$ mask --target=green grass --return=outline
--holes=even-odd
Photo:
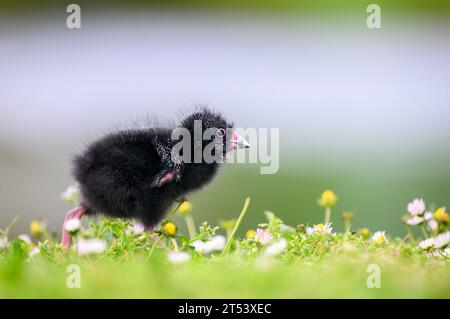
[[[34,227],[33,231],[36,236],[31,244],[19,238],[8,238],[9,228],[1,231],[0,236],[4,242],[4,247],[0,249],[0,298],[245,298],[450,298],[450,271],[448,253],[443,253],[445,247],[426,251],[417,247],[419,239],[387,237],[385,241],[373,241],[373,235],[361,232],[327,233],[320,232],[308,233],[301,227],[294,228],[287,225],[273,214],[267,213],[265,217],[260,215],[262,224],[254,225],[273,237],[265,246],[256,237],[233,238],[233,232],[241,225],[232,222],[222,223],[226,230],[203,223],[198,227],[196,236],[191,239],[178,232],[172,237],[171,227],[162,226],[159,232],[152,234],[131,231],[132,221],[103,218],[90,220],[89,225],[82,228],[77,236],[77,241],[98,238],[107,243],[107,249],[97,254],[80,255],[75,247],[68,251],[62,249],[55,238],[48,234],[43,224]],[[196,252],[193,246],[196,240],[209,241],[217,232],[227,232],[230,249],[224,249],[225,243],[210,253]],[[67,281],[75,274],[67,271],[69,265],[78,265],[80,270],[80,288],[68,288]],[[375,264],[380,268],[380,288],[367,288],[368,276],[375,276],[368,266]],[[191,259],[178,263],[169,260],[168,255],[175,250],[185,253]],[[282,242],[286,243],[286,247],[269,256],[270,245]],[[36,247],[40,248],[38,254],[30,255],[30,251],[36,251]],[[441,232],[445,232],[447,225],[441,223]],[[245,216],[246,208],[241,215]]]
[[[341,212],[350,211],[356,215],[352,223],[356,229],[366,227],[372,230],[384,230],[392,236],[405,236],[405,226],[400,217],[406,212],[406,205],[413,197],[423,197],[432,209],[450,203],[450,170],[439,166],[443,158],[450,160],[450,156],[430,156],[440,161],[431,161],[421,160],[416,163],[405,162],[401,169],[395,165],[382,164],[374,165],[379,159],[365,160],[349,158],[348,168],[338,160],[339,170],[322,162],[316,163],[299,163],[295,165],[283,162],[279,173],[271,175],[260,175],[258,166],[246,165],[229,165],[224,167],[220,175],[207,190],[192,194],[189,199],[194,205],[196,222],[208,221],[216,224],[222,219],[235,218],[241,208],[242,202],[246,196],[252,197],[252,204],[238,232],[240,236],[244,236],[246,229],[254,227],[260,222],[265,210],[272,211],[287,223],[294,226],[300,223],[314,224],[323,222],[323,209],[317,205],[317,198],[324,188],[332,188],[340,198],[333,210],[333,226],[336,231],[344,231],[344,226],[340,218]],[[179,224],[185,233],[184,223]],[[293,158],[287,155],[279,158]],[[358,160],[362,162],[358,167]],[[414,232],[419,235],[420,231]]]

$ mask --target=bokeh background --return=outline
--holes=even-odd
[[[171,1],[170,6],[162,1],[77,1],[82,10],[82,29],[68,29],[66,7],[70,1],[0,1],[0,227],[6,227],[15,216],[19,216],[16,232],[25,232],[31,219],[42,218],[57,232],[70,205],[60,201],[60,193],[73,182],[70,173],[70,159],[85,143],[118,126],[128,127],[133,120],[155,114],[163,120],[173,120],[181,110],[187,110],[198,104],[207,104],[222,112],[242,127],[280,127],[280,171],[274,175],[260,175],[258,165],[228,165],[212,186],[192,197],[196,222],[207,220],[213,224],[238,215],[246,197],[252,197],[252,204],[241,231],[264,221],[263,211],[270,209],[289,224],[322,222],[323,213],[316,201],[323,189],[332,188],[340,197],[333,216],[337,230],[343,228],[338,216],[346,209],[355,212],[354,228],[367,226],[372,230],[385,230],[395,235],[405,234],[400,218],[409,200],[420,196],[433,205],[450,205],[450,18],[449,1],[295,1],[291,0],[241,1],[197,1]],[[382,8],[382,29],[367,29],[366,6],[374,2]]]

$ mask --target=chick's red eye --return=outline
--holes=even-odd
[[[223,137],[227,134],[226,133],[225,129],[221,128],[219,128],[217,132],[217,134],[219,137]]]

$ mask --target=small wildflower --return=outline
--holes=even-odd
[[[341,215],[341,219],[345,222],[351,222],[353,218],[353,214],[350,212],[343,212]]]
[[[330,190],[327,190],[323,192],[321,196],[318,200],[319,205],[323,207],[330,207],[334,206],[337,202],[337,198],[338,199],[334,192]]]
[[[406,222],[408,225],[418,225],[424,222],[424,218],[416,215],[413,215],[413,216],[409,218]]]
[[[207,254],[212,252],[215,251],[222,251],[225,247],[226,243],[226,239],[224,236],[218,235],[213,237],[208,241],[204,242],[200,240],[197,240],[190,244],[195,248],[195,252]]]
[[[180,214],[181,215],[185,217],[186,216],[191,214],[192,210],[192,204],[187,201],[185,201],[179,206],[178,210]]]
[[[445,207],[440,207],[442,208],[439,208],[435,211],[434,216],[437,221],[447,224],[449,221],[449,216],[447,212]]]
[[[68,233],[72,234],[72,235],[77,233],[81,228],[81,220],[77,218],[74,218],[69,220],[65,223],[64,228]]]
[[[90,239],[86,240],[80,240],[76,245],[79,255],[96,254],[97,254],[101,253],[105,251],[107,247],[107,245],[106,241],[99,239]]]
[[[75,186],[70,186],[62,193],[61,194],[61,198],[65,201],[71,204],[75,204],[77,202],[79,194],[79,189]]]
[[[174,264],[180,264],[188,262],[191,258],[191,257],[188,253],[184,252],[177,252],[173,251],[167,254],[167,256],[168,260]]]
[[[378,244],[382,244],[386,242],[386,240],[387,240],[385,235],[385,231],[378,231],[376,232],[375,232],[372,238],[372,240]]]
[[[22,234],[18,236],[18,238],[25,242],[29,244],[33,242],[32,241],[29,235],[25,234]]]
[[[434,247],[436,248],[440,248],[446,246],[450,241],[450,231],[447,231],[443,233],[438,235],[438,236],[433,237],[434,241]]]
[[[175,235],[177,231],[177,226],[173,223],[169,221],[163,224],[161,229],[162,233],[170,237],[176,236]]]
[[[142,223],[136,222],[135,222],[131,228],[131,230],[133,233],[133,234],[137,235],[141,234],[145,232],[145,227]]]
[[[260,228],[259,228],[256,230],[255,241],[263,245],[265,245],[272,241],[273,238],[269,231],[266,231]]]
[[[308,233],[306,234],[321,233],[326,233],[331,234],[332,228],[330,223],[326,224],[319,224],[315,225],[312,227],[307,227],[306,231]]]
[[[254,239],[256,235],[256,232],[253,230],[251,229],[247,231],[246,234],[246,238],[249,239]]]
[[[281,239],[280,241],[275,242],[269,246],[267,248],[265,251],[265,255],[268,256],[273,256],[278,255],[284,251],[287,247],[287,242],[285,239]]]
[[[368,228],[363,228],[359,230],[358,233],[361,237],[366,239],[367,238],[370,236],[370,232]]]
[[[425,211],[424,217],[425,221],[428,221],[432,219],[433,217],[433,213],[429,211],[427,211],[426,213]]]
[[[37,247],[32,248],[34,249],[30,249],[32,250],[28,252],[30,253],[28,253],[30,257],[31,257],[39,253],[40,251],[41,250]]]
[[[38,237],[43,235],[46,229],[46,225],[42,222],[37,220],[35,220],[30,223],[30,231],[33,236]]]
[[[417,215],[422,215],[425,211],[425,203],[423,199],[417,198],[415,199],[407,205],[407,210],[410,214],[414,216]]]
[[[433,238],[429,238],[429,239],[424,240],[419,243],[418,245],[421,249],[426,250],[431,249],[434,245],[434,240]]]

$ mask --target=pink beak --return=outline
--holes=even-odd
[[[250,146],[250,144],[241,136],[236,133],[233,132],[230,142],[230,150],[233,150],[239,148],[249,148]]]

